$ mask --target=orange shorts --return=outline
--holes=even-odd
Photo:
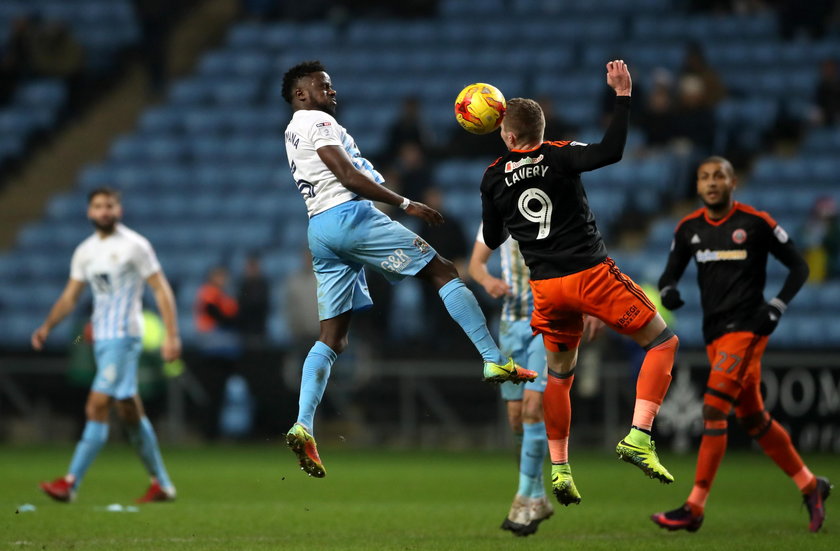
[[[534,300],[534,307],[531,323],[534,333],[542,334],[546,348],[556,352],[578,348],[581,339],[583,326],[583,314],[596,316],[621,334],[632,334],[640,330],[656,316],[656,308],[640,287],[619,270],[610,257],[595,266],[570,275],[543,280],[534,280],[530,282]]]
[[[711,369],[707,384],[705,403],[725,412],[729,412],[744,390],[758,388],[761,380],[761,359],[768,343],[769,337],[743,331],[724,334],[706,347]],[[754,412],[743,412],[747,414]]]

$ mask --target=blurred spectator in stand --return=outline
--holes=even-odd
[[[267,324],[270,302],[270,293],[268,281],[262,272],[260,259],[257,254],[251,253],[246,260],[244,274],[239,286],[237,298],[239,307],[239,331],[245,342],[246,347],[259,347],[264,343],[267,331]]]
[[[435,187],[430,187],[423,193],[421,202],[441,213],[445,221],[441,226],[423,225],[417,233],[443,257],[452,261],[463,280],[468,280],[468,263],[469,247],[462,224],[458,217],[447,210],[441,190]],[[424,310],[423,314],[428,337],[434,337],[435,346],[445,350],[454,347],[468,347],[469,342],[462,338],[457,325],[452,319],[432,286],[424,285],[422,289]]]
[[[65,83],[70,96],[68,103],[71,109],[78,104],[80,97],[86,90],[84,83],[84,68],[85,54],[83,46],[73,35],[70,29],[65,23],[58,21],[45,23],[34,30],[31,51],[31,60],[33,73],[39,76],[62,79]]]
[[[679,82],[679,95],[678,108],[676,114],[676,123],[677,137],[688,140],[699,155],[706,156],[710,154],[714,146],[715,130],[715,116],[706,92],[704,81],[696,75],[684,75]]]
[[[803,34],[808,38],[819,40],[823,38],[831,21],[833,13],[837,8],[835,0],[811,0],[807,2],[802,2],[798,0],[776,0],[780,31],[783,37],[788,40],[796,38]]]
[[[140,47],[148,80],[149,94],[158,95],[164,92],[168,79],[168,64],[167,59],[168,47],[169,15],[172,11],[168,0],[134,0],[135,10],[140,22],[142,39]]]
[[[31,64],[31,49],[33,30],[33,23],[31,17],[23,16],[12,20],[9,35],[0,53],[0,107],[8,102],[22,79],[28,77]]]
[[[384,153],[386,164],[397,155],[405,144],[417,144],[424,155],[432,154],[432,146],[431,135],[420,115],[421,107],[419,99],[414,96],[407,96],[402,103],[399,115],[389,128],[387,133],[388,139]]]
[[[83,69],[84,57],[83,47],[75,38],[67,26],[62,21],[47,22],[33,31],[31,51],[31,63],[33,71],[39,76],[54,77],[71,80],[79,75]]]
[[[544,95],[536,99],[542,108],[545,119],[545,130],[544,134],[548,140],[556,140],[573,139],[580,131],[579,127],[566,121],[559,115],[556,112],[553,98],[547,95]]]
[[[214,439],[219,435],[219,408],[222,403],[226,381],[230,375],[234,373],[241,351],[236,326],[239,307],[236,300],[227,293],[229,277],[226,267],[218,266],[210,270],[206,281],[199,289],[194,311],[197,334],[197,351],[200,357],[198,368],[195,373],[207,394],[207,402],[200,408],[202,429],[205,438]]]
[[[279,3],[274,0],[240,0],[240,6],[241,12],[245,17],[260,21],[269,20],[278,15]]]
[[[840,121],[840,70],[837,59],[825,59],[820,66],[820,79],[817,87],[815,100],[820,112],[820,119],[823,125],[837,125]]]
[[[682,68],[680,81],[684,81],[683,77],[692,76],[699,78],[703,85],[703,93],[702,106],[712,108],[717,105],[720,101],[726,97],[727,92],[722,80],[716,70],[710,66],[700,45],[696,43],[692,43],[688,45]]]
[[[664,69],[658,69],[653,73],[652,86],[645,105],[641,109],[641,127],[645,135],[646,143],[649,147],[658,148],[668,146],[677,133],[673,93],[673,78],[670,72]]]
[[[406,142],[400,148],[393,167],[398,174],[402,194],[408,197],[419,197],[423,195],[429,186],[433,176],[431,167],[420,145],[415,142]]]
[[[829,196],[823,196],[816,200],[810,212],[809,217],[798,231],[799,235],[796,241],[802,248],[804,256],[810,268],[810,281],[814,283],[820,283],[828,279],[834,279],[840,277],[840,221],[838,221],[838,209],[835,199]]]

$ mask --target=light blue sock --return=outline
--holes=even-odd
[[[162,488],[171,488],[173,485],[163,462],[158,443],[154,430],[148,418],[144,416],[137,425],[127,427],[129,440],[135,448],[149,474],[155,477]]]
[[[331,367],[336,360],[338,355],[331,348],[321,341],[317,341],[310,350],[303,364],[299,402],[299,411],[297,422],[307,428],[310,432],[314,433],[314,417],[315,411],[322,398],[331,371]]]
[[[90,466],[107,440],[108,438],[109,428],[108,424],[95,421],[88,420],[85,426],[82,436],[76,447],[70,464],[69,473],[75,477],[73,488],[77,489]]]
[[[543,465],[547,451],[547,436],[544,422],[530,423],[523,423],[524,435],[520,460],[520,495],[534,498],[538,498],[546,495],[542,479]],[[527,479],[525,484],[523,489],[523,479]]]
[[[438,291],[450,316],[459,324],[475,346],[485,361],[503,364],[507,362],[507,358],[503,356],[487,328],[486,320],[474,295],[464,284],[460,278],[455,278],[444,285]]]

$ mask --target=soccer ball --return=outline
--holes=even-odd
[[[454,108],[456,119],[462,128],[473,134],[488,134],[500,126],[506,110],[506,102],[502,93],[494,86],[484,83],[475,83],[467,86],[459,93],[456,99]]]

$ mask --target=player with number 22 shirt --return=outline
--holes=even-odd
[[[534,100],[518,98],[509,101],[500,134],[509,152],[487,168],[481,185],[484,242],[493,250],[502,244],[509,234],[518,241],[530,273],[534,304],[531,325],[534,332],[542,334],[547,354],[548,382],[544,396],[545,419],[552,466],[552,488],[560,504],[580,503],[581,498],[573,481],[568,459],[568,443],[571,415],[569,395],[583,327],[584,313],[598,318],[620,333],[628,335],[648,351],[639,374],[632,429],[615,449],[620,458],[639,467],[648,476],[669,484],[674,479],[660,462],[651,439],[652,424],[667,391],[678,341],[639,286],[621,272],[608,255],[583,188],[579,174],[620,161],[626,140],[632,83],[627,66],[621,59],[607,63],[607,84],[617,93],[613,117],[601,143],[588,145],[576,142],[543,141],[545,121],[541,108]]]

